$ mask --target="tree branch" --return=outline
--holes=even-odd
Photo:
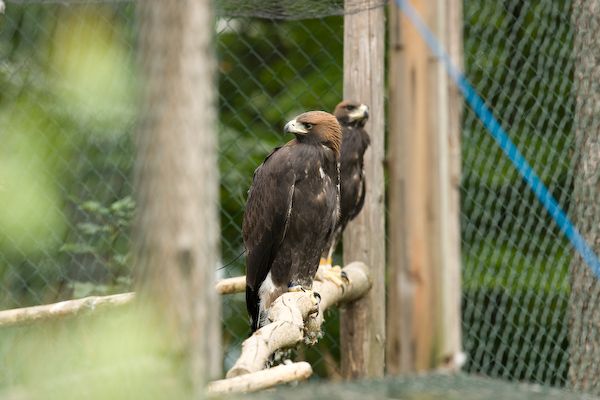
[[[75,315],[83,312],[95,310],[101,308],[118,306],[130,303],[134,296],[133,292],[126,293],[107,296],[92,296],[74,300],[70,300],[51,304],[0,311],[0,327],[5,326],[16,325],[63,317],[70,315]]]
[[[223,279],[217,282],[215,286],[217,293],[222,295],[229,294],[240,293],[245,291],[246,283],[246,276],[237,276],[239,277],[229,278]]]
[[[79,299],[69,300],[56,303],[36,306],[19,308],[0,311],[0,327],[18,325],[75,315],[86,312],[94,311],[99,308],[104,308],[120,306],[130,303],[134,298],[134,292],[105,296],[91,296]],[[239,293],[245,291],[245,276],[241,276],[221,280],[215,285],[215,289],[220,295]]]
[[[277,350],[291,347],[304,340],[314,344],[324,320],[323,315],[328,308],[338,303],[353,301],[363,296],[372,287],[367,265],[361,262],[353,262],[343,269],[348,278],[348,283],[339,286],[330,281],[319,282],[315,281],[313,287],[314,292],[320,293],[319,314],[313,314],[315,306],[309,293],[301,292],[288,292],[279,297],[271,306],[268,317],[271,322],[258,330],[242,343],[242,352],[236,363],[226,375],[230,378],[256,372],[264,369],[270,356]]]
[[[265,370],[228,379],[219,380],[210,382],[207,389],[209,395],[224,394],[238,392],[252,392],[266,389],[278,385],[295,381],[305,380],[312,375],[312,369],[309,363],[305,362],[298,362],[285,365],[281,365]]]

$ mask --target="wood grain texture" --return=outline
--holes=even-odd
[[[346,0],[345,5],[347,9],[355,9],[358,1],[364,6],[362,11],[345,15],[344,20],[344,98],[358,101],[370,106],[370,117],[365,129],[370,133],[371,145],[365,154],[365,170],[367,185],[366,201],[363,210],[347,227],[344,233],[344,264],[360,260],[370,266],[373,283],[373,287],[368,296],[342,308],[340,330],[342,374],[345,379],[353,379],[361,377],[381,377],[384,372],[385,340],[385,244],[384,175],[383,171],[384,149],[384,41],[385,24],[384,10],[380,3],[374,0],[370,0],[372,7],[363,0]]]
[[[51,304],[20,308],[0,311],[0,327],[4,327],[53,320],[64,317],[77,315],[93,311],[103,310],[107,308],[116,307],[131,303],[134,298],[134,292],[104,296],[91,296],[79,299],[69,300]]]
[[[298,362],[296,363],[286,364],[248,374],[226,379],[218,380],[209,383],[207,390],[208,395],[219,395],[231,393],[248,393],[263,390],[279,385],[292,382],[306,380],[312,375],[312,368],[308,362]]]
[[[600,4],[594,0],[577,0],[572,3],[573,11],[571,18],[574,34],[573,56],[574,62],[574,91],[576,99],[574,125],[574,151],[572,165],[574,165],[574,185],[569,210],[575,224],[581,234],[596,254],[600,254],[600,234],[598,222],[600,218],[600,208],[598,200],[600,192],[599,180],[600,162],[600,132],[597,128],[600,105],[600,44],[597,33],[600,28]],[[569,359],[568,386],[577,391],[600,395],[600,306],[600,281],[580,255],[573,253],[570,265],[569,324]]]
[[[214,286],[215,270],[219,264],[218,175],[216,125],[215,58],[213,44],[212,3],[208,0],[184,0],[173,3],[156,0],[138,2],[140,30],[140,49],[143,84],[143,118],[136,137],[137,155],[135,171],[135,191],[138,208],[134,232],[134,254],[136,279],[141,303],[153,305],[164,326],[169,328],[173,338],[169,353],[181,360],[194,395],[202,393],[209,377],[221,369],[219,301]]]
[[[442,65],[430,52],[411,22],[402,15],[393,4],[390,11],[390,63],[389,70],[390,100],[389,104],[390,126],[389,154],[390,166],[389,200],[390,218],[390,254],[388,313],[397,318],[388,318],[387,328],[388,342],[386,351],[388,372],[394,374],[427,370],[443,366],[451,369],[460,356],[460,243],[458,187],[460,179],[460,100]],[[415,0],[411,3],[437,37],[441,38],[456,63],[461,47],[461,9],[458,1],[445,2],[440,0]]]
[[[218,281],[215,286],[216,293],[223,295],[230,294],[241,293],[245,292],[246,286],[246,279],[245,275],[231,278],[226,278]]]

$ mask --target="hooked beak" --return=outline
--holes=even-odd
[[[349,114],[349,117],[351,121],[355,121],[365,119],[369,117],[368,106],[362,103],[359,107]]]
[[[293,119],[286,124],[284,128],[284,132],[286,133],[299,134],[304,135],[308,133],[308,131],[301,122],[299,122],[295,119]]]

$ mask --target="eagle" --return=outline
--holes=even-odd
[[[330,244],[324,253],[320,263],[323,267],[323,274],[320,273],[317,279],[321,280],[324,278],[329,279],[336,283],[341,284],[340,276],[341,270],[337,266],[332,272],[332,256],[347,224],[357,216],[363,208],[366,190],[366,183],[364,171],[364,154],[370,144],[370,136],[364,128],[369,116],[369,106],[353,100],[344,100],[335,107],[334,113],[342,128],[342,142],[340,154],[340,217],[330,240]]]
[[[310,291],[319,263],[320,256],[328,247],[339,217],[339,158],[342,139],[341,127],[335,116],[323,111],[310,111],[297,116],[285,125],[284,132],[295,134],[295,139],[273,150],[256,170],[249,190],[242,226],[243,238],[247,253],[246,262],[246,303],[253,332],[265,324],[268,309],[273,301],[286,291]]]

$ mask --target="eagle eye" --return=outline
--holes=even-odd
[[[346,108],[348,111],[351,111],[355,109],[356,107],[353,105],[347,105]]]
[[[306,129],[310,130],[311,129],[313,125],[310,123],[306,123],[304,124],[306,128]]]

